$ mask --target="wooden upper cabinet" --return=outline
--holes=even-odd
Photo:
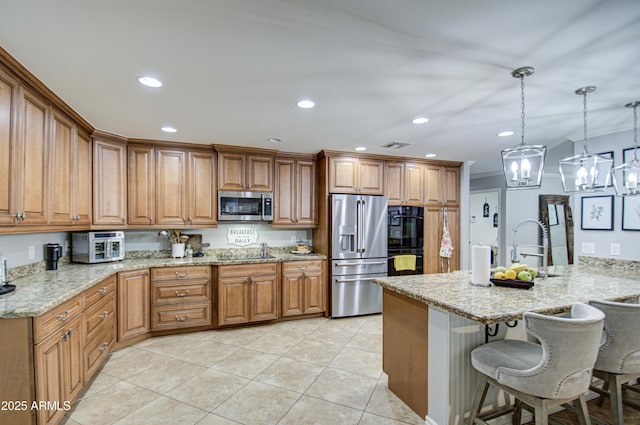
[[[51,153],[51,173],[50,180],[52,189],[50,192],[51,209],[50,214],[49,223],[55,225],[70,225],[75,222],[73,209],[72,188],[74,177],[70,171],[73,167],[74,158],[75,128],[73,122],[55,110],[53,110],[51,122],[52,123],[50,151]]]
[[[155,150],[152,146],[144,145],[128,145],[128,223],[136,225],[150,225],[155,223],[155,212],[156,208],[155,189]]]
[[[425,203],[435,205],[445,204],[451,206],[456,206],[460,205],[460,168],[456,166],[445,166],[428,164],[426,167],[426,176]]]
[[[272,227],[302,227],[306,228],[318,226],[317,210],[316,179],[316,167],[315,162],[312,158],[302,159],[295,157],[276,158],[275,168],[274,215]]]
[[[73,198],[72,205],[73,216],[75,225],[89,226],[91,221],[92,195],[92,143],[89,135],[78,129],[76,135],[73,154],[72,171],[72,194]]]
[[[187,224],[187,196],[186,173],[186,151],[175,149],[156,148],[156,209],[157,213],[156,224],[165,225],[169,224],[174,225],[183,225]]]
[[[126,160],[126,144],[122,141],[99,134],[94,136],[93,157],[93,224],[99,226],[121,226],[126,225],[126,197],[127,191]]]
[[[267,151],[263,153],[255,151],[249,151],[227,147],[216,147],[218,154],[218,190],[239,191],[272,192],[274,189],[273,181],[275,152]]]
[[[424,164],[415,163],[393,162],[388,162],[385,164],[386,194],[390,205],[407,205],[422,206],[424,203]]]
[[[366,158],[350,157],[329,157],[329,193],[336,193],[382,195],[384,194],[384,161]]]
[[[187,178],[188,186],[187,190],[188,196],[188,220],[190,225],[217,225],[216,156],[214,152],[208,152],[190,151],[188,155]]]
[[[18,107],[18,82],[0,69],[0,225],[10,225],[15,223],[16,221],[13,215],[17,210],[13,196],[18,189],[15,172],[17,166],[20,162],[19,158],[20,154],[17,131],[18,123],[17,117]]]

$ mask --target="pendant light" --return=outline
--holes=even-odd
[[[561,176],[564,191],[571,193],[594,192],[604,191],[606,187],[610,186],[610,172],[613,165],[613,159],[602,156],[592,154],[588,152],[587,126],[587,94],[596,91],[596,86],[586,86],[576,90],[575,94],[583,96],[583,126],[584,132],[583,153],[559,161],[559,169]]]
[[[524,84],[524,77],[534,74],[534,67],[523,67],[513,70],[512,77],[521,79],[521,144],[511,148],[506,148],[501,152],[506,185],[506,189],[535,189],[540,188],[543,171],[546,152],[546,146],[540,145],[529,145],[525,143],[525,107]]]
[[[613,168],[611,174],[615,190],[617,196],[633,196],[640,195],[640,188],[638,185],[640,177],[640,162],[638,156],[638,139],[637,116],[637,108],[640,104],[640,101],[635,101],[624,106],[629,108],[633,108],[634,120],[634,142],[633,157],[630,161]]]

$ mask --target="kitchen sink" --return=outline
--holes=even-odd
[[[271,255],[263,256],[259,254],[250,254],[246,255],[217,255],[218,260],[255,260],[272,259],[276,258],[275,256]]]

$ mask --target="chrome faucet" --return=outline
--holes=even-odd
[[[518,254],[518,246],[542,249],[542,253],[536,253],[520,252],[520,255],[524,257],[530,256],[537,257],[542,257],[542,273],[543,279],[546,279],[548,272],[548,263],[549,241],[549,234],[545,225],[540,221],[529,219],[521,222],[513,229],[514,235],[513,248],[511,258],[512,263],[519,263]],[[516,238],[517,232],[521,225],[526,223],[533,223],[538,225],[542,231],[543,241],[543,245],[518,244]]]
[[[263,242],[260,244],[261,248],[261,258],[267,258],[269,257],[268,250],[267,242]]]

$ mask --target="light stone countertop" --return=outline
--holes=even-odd
[[[99,282],[118,272],[158,267],[209,265],[249,264],[326,259],[326,256],[317,254],[299,255],[284,253],[274,253],[272,258],[260,258],[239,256],[233,257],[219,257],[215,254],[187,259],[155,258],[127,259],[123,261],[90,265],[72,263],[61,265],[57,271],[42,271],[11,281],[16,287],[15,291],[0,296],[0,318],[36,317],[79,294]]]
[[[524,312],[531,311],[547,314],[566,312],[574,302],[587,302],[594,299],[620,301],[640,297],[640,275],[634,270],[617,270],[607,267],[582,265],[575,265],[550,267],[550,273],[560,275],[545,279],[535,278],[535,285],[529,290],[492,286],[489,287],[470,285],[470,271],[460,271],[444,274],[418,275],[378,278],[373,281],[384,288],[434,307],[456,314],[487,325],[495,323],[521,319]]]

